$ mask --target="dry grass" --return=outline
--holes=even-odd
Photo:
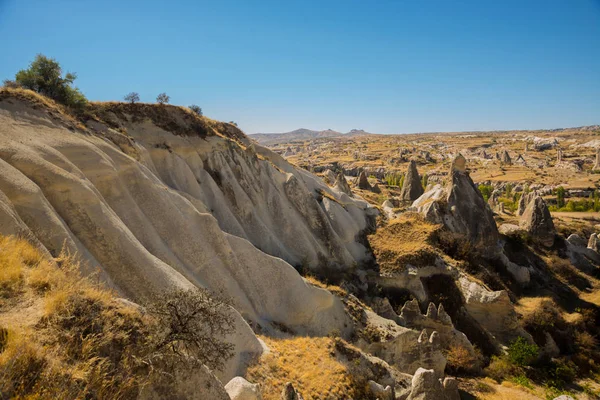
[[[328,399],[360,398],[363,388],[356,385],[349,373],[348,368],[335,359],[334,339],[328,338],[319,338],[299,337],[287,339],[273,339],[266,337],[262,337],[271,350],[269,354],[262,357],[259,363],[251,367],[248,371],[248,380],[262,385],[263,400],[280,400],[283,388],[287,382],[291,382],[298,391],[303,395],[305,400]]]
[[[397,219],[392,221],[388,226],[378,230],[376,234],[369,236],[369,241],[383,273],[392,273],[403,270],[406,264],[420,265],[424,263],[433,263],[437,255],[437,251],[433,246],[436,233],[440,230],[440,226],[426,222],[423,218],[413,213],[406,213]]]
[[[0,101],[10,101],[10,99],[14,99],[26,102],[32,105],[34,109],[41,109],[45,111],[50,118],[65,124],[70,128],[76,128],[80,130],[86,130],[85,126],[67,110],[68,109],[49,98],[31,90],[22,88],[16,88],[0,87]]]
[[[310,275],[308,275],[303,278],[311,285],[324,289],[325,289],[341,297],[344,297],[348,295],[347,291],[336,285],[332,285],[325,283]]]
[[[130,309],[116,302],[112,293],[95,286],[78,274],[78,266],[74,259],[64,254],[56,260],[46,260],[40,251],[24,240],[10,237],[0,237],[0,267],[5,285],[10,284],[11,298],[0,311],[0,393],[6,398],[134,398],[146,381],[148,375],[135,360],[135,354],[145,339],[143,317],[134,309]]]
[[[20,290],[23,283],[23,279],[24,267],[28,267],[36,266],[42,259],[41,254],[30,244],[24,240],[20,240],[10,237],[0,237],[0,297],[9,297],[16,294]]]

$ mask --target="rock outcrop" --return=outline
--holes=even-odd
[[[512,161],[510,156],[507,150],[504,150],[501,155],[501,163],[504,164],[508,165],[512,165]]]
[[[595,163],[593,167],[592,166],[592,170],[597,171],[599,171],[600,169],[600,147],[598,147],[597,149],[596,147],[596,152]]]
[[[442,223],[451,231],[462,236],[473,245],[475,249],[482,251],[489,256],[494,256],[498,254],[498,245],[499,233],[492,212],[466,170],[466,160],[460,153],[453,161],[449,177],[449,183],[444,187],[437,185],[417,199],[412,205],[412,209],[418,211],[428,220],[435,223]]]
[[[235,355],[217,375],[224,382],[242,373],[248,359],[261,353],[264,349],[246,320],[268,329],[275,322],[299,333],[322,335],[337,329],[345,335],[350,326],[343,304],[328,291],[308,285],[289,263],[302,264],[316,271],[334,270],[342,274],[357,261],[370,259],[369,251],[359,241],[362,231],[370,227],[371,206],[331,189],[315,176],[293,167],[280,156],[258,145],[251,144],[241,131],[231,125],[194,117],[178,107],[167,106],[108,104],[97,105],[102,122],[90,121],[87,128],[72,128],[69,121],[53,118],[44,107],[34,107],[25,100],[1,98],[0,103],[0,234],[25,235],[50,254],[58,255],[63,248],[82,257],[84,273],[98,272],[99,279],[125,297],[137,302],[167,290],[203,287],[223,292],[232,298],[236,333],[226,339],[235,345]],[[127,136],[115,129],[127,130]]]
[[[440,379],[432,370],[428,370],[420,367],[415,373],[412,380],[411,388],[396,399],[405,400],[460,400],[460,396],[458,390],[458,382],[453,378]]]
[[[340,171],[338,174],[336,179],[334,188],[338,190],[338,191],[347,195],[351,197],[353,196],[351,189],[344,175],[343,171]]]
[[[588,242],[587,247],[588,248],[597,252],[600,253],[600,241],[596,233],[592,233],[590,237]]]
[[[400,198],[402,201],[411,202],[411,203],[421,196],[424,192],[423,188],[417,169],[415,161],[411,160],[408,166],[406,176],[405,174],[403,185],[400,194]]]
[[[525,210],[529,204],[537,195],[538,194],[534,191],[530,191],[532,192],[523,192],[519,200],[517,212],[517,216],[522,216],[525,211]]]
[[[420,330],[425,329],[431,332],[435,331],[438,333],[442,347],[446,349],[455,346],[461,347],[470,353],[474,358],[476,353],[474,348],[465,334],[455,329],[450,316],[446,312],[441,302],[437,308],[431,302],[428,307],[425,315],[421,314],[418,301],[415,299],[405,303],[401,310],[401,322],[407,327]]]
[[[358,176],[357,187],[362,190],[372,190],[372,187],[369,182],[366,173],[364,169],[360,172],[360,175]]]
[[[262,400],[262,394],[261,396],[259,385],[250,383],[242,377],[238,376],[232,379],[225,385],[225,389],[232,400]]]
[[[530,201],[521,218],[520,227],[530,234],[533,240],[546,247],[553,247],[556,232],[551,215],[543,198],[540,195],[536,196]]]

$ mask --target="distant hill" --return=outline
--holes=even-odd
[[[370,134],[364,130],[354,129],[346,133],[343,133],[329,129],[321,131],[313,130],[302,128],[290,132],[282,133],[259,133],[248,135],[259,143],[265,145],[271,145],[284,142],[312,140],[315,139],[342,136],[357,136]]]

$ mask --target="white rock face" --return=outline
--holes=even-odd
[[[263,148],[244,148],[232,140],[217,136],[200,137],[176,136],[156,126],[149,120],[123,123],[134,140],[97,123],[99,131],[94,134],[72,131],[26,104],[13,99],[0,101],[0,234],[26,234],[51,254],[58,254],[63,246],[78,253],[85,263],[86,272],[99,270],[100,278],[124,296],[136,302],[164,290],[200,286],[223,292],[232,297],[237,330],[229,339],[235,346],[235,356],[218,376],[225,381],[241,373],[248,359],[261,353],[262,346],[244,319],[252,321],[267,329],[272,321],[303,333],[321,335],[336,330],[347,332],[349,324],[341,302],[325,290],[309,286],[288,262],[307,265],[314,269],[331,269],[344,271],[355,263],[371,256],[357,239],[368,226],[373,209],[364,202],[330,189],[319,179],[305,171],[297,170],[279,156]],[[319,191],[328,194],[319,201]]]
[[[262,395],[261,395],[259,386],[256,384],[252,384],[246,380],[242,377],[238,376],[230,380],[225,386],[225,390],[232,400],[262,400]]]

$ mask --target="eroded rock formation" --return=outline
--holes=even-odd
[[[418,198],[422,195],[424,191],[422,185],[421,180],[418,173],[415,161],[411,160],[408,166],[406,175],[405,176],[402,188],[400,194],[401,201],[412,202]]]
[[[536,195],[529,203],[521,218],[520,224],[521,228],[528,232],[535,241],[540,244],[547,247],[553,247],[556,232],[552,218],[545,202],[541,196]]]

